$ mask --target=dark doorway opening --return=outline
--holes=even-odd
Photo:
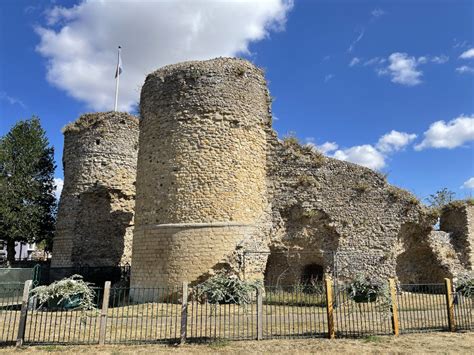
[[[304,285],[311,285],[317,282],[321,282],[323,281],[324,273],[324,267],[318,264],[310,264],[305,266],[301,275],[301,283]]]

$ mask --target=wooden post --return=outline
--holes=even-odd
[[[27,317],[28,305],[29,295],[32,283],[32,280],[27,280],[24,285],[23,293],[22,298],[21,311],[17,335],[16,346],[18,347],[23,345],[25,333]]]
[[[263,290],[259,287],[257,287],[257,340],[262,340],[263,338],[263,297],[262,293]]]
[[[396,336],[400,335],[399,334],[399,322],[398,309],[397,292],[395,279],[391,278],[389,280],[389,285],[391,300],[391,314],[392,326],[393,334]]]
[[[328,335],[329,339],[334,339],[335,337],[335,325],[334,321],[333,302],[333,294],[332,279],[330,278],[326,278],[325,280],[326,296],[327,314],[328,326]]]
[[[188,284],[185,280],[182,284],[182,298],[181,319],[181,330],[180,343],[183,344],[186,342],[187,334],[187,320],[188,298]]]
[[[446,301],[448,320],[449,331],[454,332],[455,330],[454,308],[454,305],[452,295],[452,287],[451,280],[447,278],[445,278],[446,297]]]
[[[100,318],[99,339],[99,345],[105,345],[106,330],[107,318],[108,308],[110,296],[110,291],[111,283],[110,281],[106,281],[104,287],[103,300],[101,313]]]

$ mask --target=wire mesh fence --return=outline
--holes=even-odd
[[[397,295],[398,303],[398,308],[400,323],[400,331],[404,333],[426,331],[447,330],[449,327],[446,298],[446,284],[401,284],[400,289]]]
[[[6,284],[2,284],[0,288],[0,323],[2,326],[0,330],[0,344],[12,344],[16,339],[21,309],[23,289],[24,285],[19,283],[16,284],[8,283]]]
[[[25,332],[25,344],[94,344],[98,343],[99,333],[100,314],[98,310],[102,301],[103,289],[99,288],[94,288],[94,303],[97,309],[87,310],[70,309],[68,303],[58,302],[60,300],[53,300],[45,304],[39,304],[38,300],[34,297],[29,297],[28,308],[29,307]]]

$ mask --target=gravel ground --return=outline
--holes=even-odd
[[[233,342],[224,341],[205,344],[189,344],[181,346],[151,345],[121,345],[97,346],[58,346],[60,345],[26,347],[17,349],[13,347],[0,349],[0,353],[31,354],[29,353],[42,354],[59,352],[65,354],[115,354],[174,353],[263,353],[291,353],[295,354],[312,353],[322,353],[326,354],[345,353],[359,354],[363,353],[384,354],[425,354],[429,353],[452,354],[474,354],[474,333],[458,333],[438,332],[440,333],[411,334],[398,337],[385,336],[356,339],[338,339],[334,340],[320,339],[295,339]]]

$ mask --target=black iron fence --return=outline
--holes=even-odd
[[[308,286],[281,287],[267,286],[263,289],[257,288],[247,304],[214,304],[196,296],[194,289],[186,285],[170,288],[143,288],[111,287],[109,282],[104,287],[95,289],[95,301],[96,309],[84,311],[39,305],[35,297],[29,296],[22,300],[23,285],[12,286],[0,299],[0,343],[9,343],[44,344],[48,343],[69,344],[97,344],[171,342],[194,341],[288,338],[309,337],[355,337],[372,335],[445,330],[474,330],[474,299],[452,290],[450,284],[400,285],[396,288],[392,280],[389,294],[366,298],[354,297],[345,284],[326,281]],[[23,315],[26,321],[22,327],[20,320]]]

